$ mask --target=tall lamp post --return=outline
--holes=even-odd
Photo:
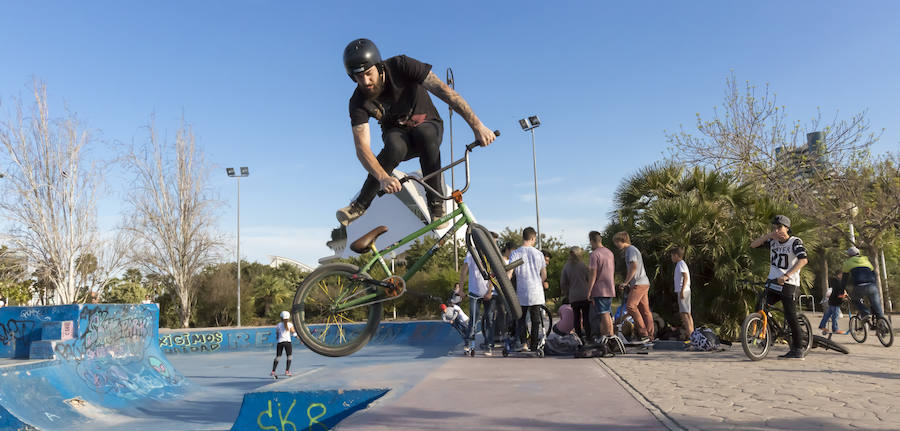
[[[237,248],[236,252],[237,258],[237,326],[241,327],[241,272],[240,243],[240,178],[249,176],[249,171],[248,167],[240,167],[240,173],[236,174],[235,169],[230,167],[225,169],[228,176],[237,179]]]
[[[536,162],[535,139],[534,129],[540,126],[541,123],[538,117],[536,115],[518,120],[523,131],[531,131],[532,141],[533,162],[534,176],[535,200],[536,220],[537,248],[541,248],[540,221],[538,199],[538,190],[537,181]]]

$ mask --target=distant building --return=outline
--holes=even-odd
[[[279,256],[269,255],[270,262],[269,266],[275,268],[276,268],[283,264],[289,264],[294,266],[298,268],[304,272],[311,272],[316,269],[299,261],[290,258]]]
[[[783,146],[775,148],[775,154],[777,162],[793,173],[795,179],[799,180],[808,179],[819,170],[827,168],[825,138],[824,132],[812,132],[807,134],[807,144],[804,146],[793,148]]]

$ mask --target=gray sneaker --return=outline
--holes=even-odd
[[[364,214],[366,210],[363,206],[356,203],[357,202],[353,202],[346,207],[339,209],[336,213],[336,217],[340,224],[344,226],[348,226],[351,222],[357,219]]]
[[[429,204],[429,210],[431,217],[431,222],[435,221],[446,215],[444,201],[434,202]],[[448,220],[441,224],[436,227],[436,229],[443,229],[449,227],[450,221]]]

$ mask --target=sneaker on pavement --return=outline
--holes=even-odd
[[[799,351],[791,349],[788,353],[779,356],[779,359],[795,359],[804,360],[804,355]]]
[[[483,352],[484,356],[488,356],[489,357],[493,356],[492,348],[488,348]]]
[[[834,334],[843,335],[848,333],[845,331],[839,330],[833,332]]]
[[[641,337],[640,340],[640,342],[644,344],[648,344],[652,342],[651,341],[650,337]]]
[[[352,222],[358,218],[365,213],[366,209],[361,205],[355,202],[353,202],[346,207],[339,209],[336,213],[336,217],[340,224],[344,226],[348,226]]]
[[[271,370],[270,376],[274,377],[276,376],[276,372],[273,370],[272,372]]]
[[[292,372],[289,370],[288,369],[285,373],[285,376],[292,376]]]
[[[464,356],[468,356],[470,349],[467,345],[465,348],[464,346]]]
[[[443,200],[438,202],[433,202],[429,204],[429,210],[431,218],[431,222],[433,222],[444,216],[446,214],[445,210],[445,206]],[[449,220],[437,226],[437,229],[443,229],[448,227],[450,223]]]

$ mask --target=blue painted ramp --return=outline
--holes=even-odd
[[[231,431],[256,430],[328,430],[352,413],[364,408],[387,393],[390,389],[359,389],[355,390],[332,390],[285,392],[255,392],[245,394],[238,417]]]
[[[25,352],[38,353],[49,360],[0,368],[0,415],[13,417],[16,421],[0,419],[0,429],[20,429],[19,422],[41,429],[69,429],[78,424],[83,425],[103,419],[116,410],[130,408],[148,400],[165,400],[177,397],[184,393],[186,382],[160,351],[158,341],[158,308],[154,305],[68,305],[55,307],[11,307],[0,310],[0,321],[15,322],[15,343],[10,335],[0,353],[7,357],[19,356]],[[54,327],[59,328],[54,322],[66,322],[71,331],[64,340],[51,333]]]

